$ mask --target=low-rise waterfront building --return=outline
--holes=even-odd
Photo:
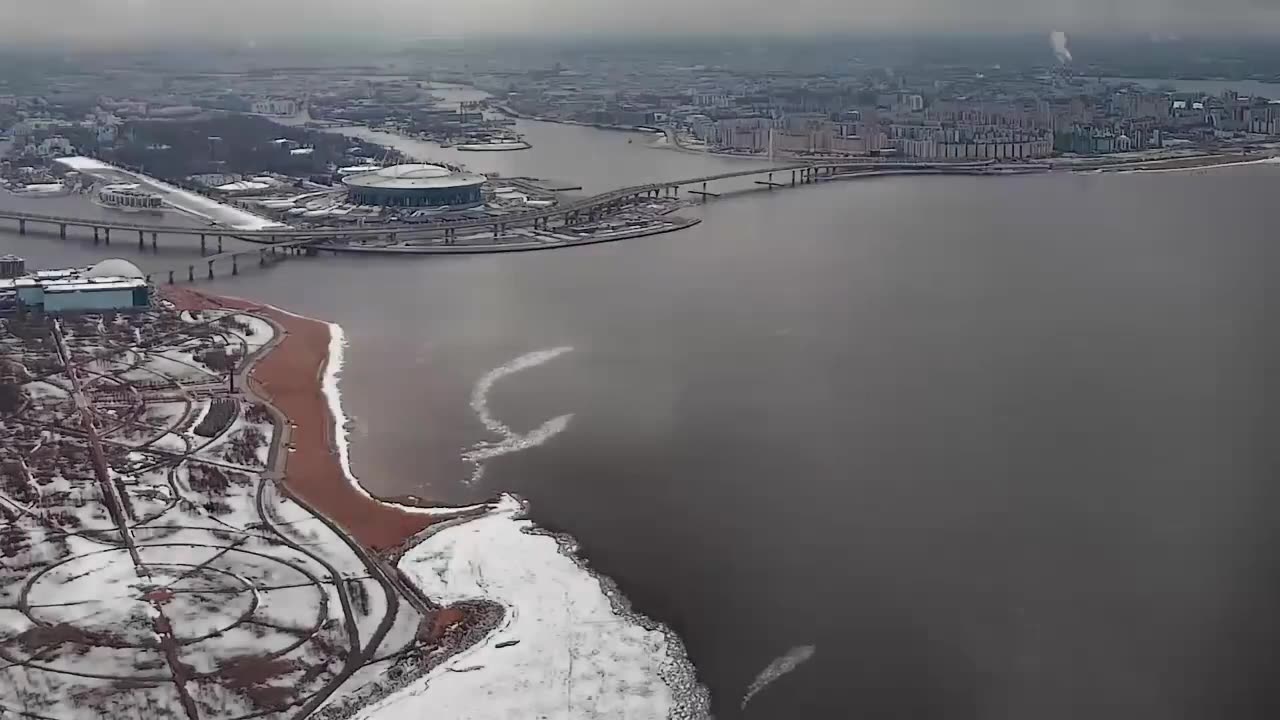
[[[63,312],[91,312],[133,310],[150,307],[150,288],[143,273],[129,261],[121,259],[108,259],[88,268],[74,268],[28,272],[22,259],[10,256],[0,260],[0,297],[7,302],[52,313]]]
[[[266,98],[253,101],[251,105],[251,112],[260,114],[281,115],[291,116],[297,114],[299,107],[297,101],[291,98]]]
[[[138,183],[114,183],[102,186],[98,191],[98,199],[106,205],[128,209],[160,210],[163,206],[163,199],[159,194],[143,190]]]

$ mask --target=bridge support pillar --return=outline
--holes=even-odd
[[[199,237],[200,237],[200,249],[201,257],[205,255],[207,251],[206,240],[206,235],[202,233]]]
[[[232,261],[232,275],[238,275],[238,267],[237,260],[238,256],[233,255],[231,259]]]
[[[797,177],[796,170],[792,169],[791,172],[791,178],[790,185],[795,188]]]
[[[173,286],[174,282],[174,271],[169,269],[168,274],[168,284]]]
[[[19,220],[19,234],[24,235],[26,234],[26,220]]]
[[[157,232],[151,232],[151,245],[153,252],[158,252]]]
[[[104,228],[104,243],[106,246],[110,246],[111,236],[111,228]]]
[[[138,232],[138,250],[145,250],[145,240],[144,233],[141,229]]]
[[[93,229],[93,240],[96,247],[100,242],[99,232],[99,228],[95,227]]]
[[[208,266],[207,275],[208,279],[214,279],[214,270],[213,272],[214,261],[210,260],[207,264]]]
[[[59,224],[59,230],[60,238],[66,240],[66,233],[67,227],[65,223],[61,223],[63,224]]]
[[[223,253],[223,236],[219,235],[217,237],[217,249],[218,253]]]
[[[267,262],[267,251],[265,250],[260,251],[259,263],[260,267],[265,266]]]
[[[702,189],[701,202],[705,204],[708,198],[707,189],[707,183],[705,180],[702,184]]]

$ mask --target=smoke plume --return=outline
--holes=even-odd
[[[1055,30],[1051,32],[1049,38],[1054,54],[1059,62],[1065,64],[1071,62],[1073,58],[1067,46],[1068,41],[1065,32]]]

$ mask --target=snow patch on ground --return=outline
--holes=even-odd
[[[78,171],[105,170],[111,170],[116,168],[102,161],[92,158],[80,156],[69,157],[59,158],[57,162],[64,165],[73,170]]]
[[[257,316],[246,313],[239,313],[235,315],[235,319],[247,327],[249,331],[233,330],[234,334],[241,338],[250,353],[254,352],[268,344],[275,335],[275,328],[271,323]]]
[[[162,193],[168,203],[188,212],[235,229],[252,231],[288,227],[284,224],[264,218],[244,210],[180,188],[150,176],[137,173],[92,158],[82,157],[61,158],[57,161],[73,170],[84,172],[108,172],[132,177],[140,183]]]
[[[1243,161],[1233,161],[1227,158],[1220,163],[1167,168],[1143,168],[1114,170],[1107,168],[1101,168],[1102,172],[1112,172],[1123,175],[1134,174],[1183,173],[1253,165],[1263,165],[1280,164],[1280,157],[1266,157],[1258,159]]]
[[[709,697],[697,683],[680,641],[667,629],[630,611],[611,583],[587,571],[568,551],[571,543],[535,531],[518,499],[507,495],[487,515],[438,530],[404,556],[399,567],[424,593],[442,605],[474,598],[500,603],[506,610],[501,626],[476,645],[434,668],[426,676],[358,713],[357,718],[442,717],[477,720],[519,717],[555,719],[628,718],[632,719],[703,718],[708,715]]]

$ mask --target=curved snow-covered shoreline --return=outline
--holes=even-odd
[[[348,483],[362,495],[378,502],[393,506],[405,512],[436,517],[450,517],[480,509],[480,505],[456,507],[419,507],[377,497],[370,494],[355,475],[350,462],[349,425],[351,420],[344,412],[339,381],[344,362],[347,343],[344,330],[339,324],[320,320],[292,312],[274,305],[266,305],[277,312],[311,322],[321,323],[328,328],[329,336],[328,348],[321,381],[321,392],[324,397],[332,423],[332,441],[337,453],[339,466]]]
[[[399,559],[398,570],[427,597],[443,607],[467,601],[488,601],[504,608],[500,624],[467,649],[441,660],[422,675],[354,713],[355,718],[422,716],[483,720],[512,717],[579,718],[628,718],[636,720],[698,720],[709,717],[711,695],[698,681],[681,639],[669,628],[633,610],[612,580],[593,571],[578,553],[577,543],[569,536],[540,530],[527,517],[527,503],[507,493],[474,518],[459,517],[429,527]],[[333,422],[333,441],[344,476],[361,493],[372,498],[351,471],[347,419],[341,404],[340,376],[344,365],[345,335],[339,324],[325,323],[329,329],[328,357],[324,366],[321,389]],[[460,508],[415,508],[396,504],[402,509],[436,515],[458,515]],[[280,313],[313,320],[275,307]]]
[[[682,643],[672,630],[633,610],[612,581],[588,568],[571,537],[541,531],[526,517],[527,505],[513,495],[502,495],[490,513],[429,531],[424,539],[402,557],[398,569],[427,595],[442,604],[481,599],[500,604],[506,612],[499,626],[473,646],[445,660],[418,679],[357,713],[357,718],[434,716],[483,720],[512,717],[569,718],[699,719],[709,717],[710,694],[699,682]]]

